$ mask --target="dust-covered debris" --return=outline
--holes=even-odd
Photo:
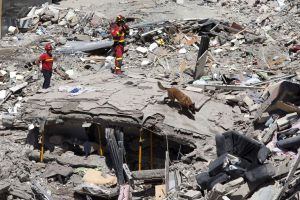
[[[92,2],[75,1],[71,6],[69,1],[60,1],[56,4],[45,4],[24,9],[14,26],[8,27],[7,34],[0,41],[0,76],[1,142],[0,199],[117,199],[175,199],[299,199],[299,126],[299,35],[299,3],[292,1],[190,1],[130,1]],[[124,15],[130,30],[126,42],[122,77],[110,73],[116,65],[112,50],[114,43],[110,34],[110,25],[118,14]],[[50,88],[41,90],[42,74],[36,60],[47,43],[52,44],[55,67]],[[158,80],[163,86],[158,87]]]

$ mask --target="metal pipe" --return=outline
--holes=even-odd
[[[104,153],[101,140],[101,131],[99,126],[97,123],[97,127],[99,138],[99,155],[102,156],[104,155]]]
[[[142,169],[142,130],[140,130],[139,146],[139,150],[138,161],[138,170],[141,171]]]
[[[44,158],[44,129],[41,133],[41,140],[40,155],[40,162],[43,162]]]

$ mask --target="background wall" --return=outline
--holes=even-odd
[[[51,0],[0,0],[1,5],[2,5],[2,16],[0,12],[0,14],[2,23],[0,23],[1,27],[1,33],[2,35],[6,33],[9,26],[13,25],[14,27],[15,23],[15,20],[23,15],[21,14],[27,11],[29,7],[34,7],[32,6],[40,5],[47,2],[51,3],[53,1]]]

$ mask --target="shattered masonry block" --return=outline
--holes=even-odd
[[[268,122],[266,121],[270,118],[270,114],[266,112],[264,112],[258,120],[257,122],[259,123],[263,123]]]
[[[243,100],[244,103],[249,107],[253,105],[254,105],[254,101],[248,96],[245,96]]]
[[[184,194],[182,196],[190,200],[196,199],[200,197],[201,196],[201,192],[199,191],[193,190],[189,190]]]
[[[278,126],[278,127],[282,127],[288,124],[289,123],[289,119],[288,121],[285,117],[283,118],[281,118],[276,121],[276,122]]]
[[[141,53],[146,54],[148,51],[148,49],[144,47],[137,47],[136,50]]]

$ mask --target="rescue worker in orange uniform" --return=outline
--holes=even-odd
[[[42,68],[41,72],[43,73],[44,80],[42,88],[45,89],[49,88],[50,87],[50,83],[53,69],[53,59],[54,61],[52,54],[52,49],[53,49],[51,44],[49,43],[48,42],[45,46],[45,50],[46,52],[40,55],[39,59],[36,62],[37,65],[39,66],[40,63],[42,63]]]
[[[111,34],[113,38],[114,42],[113,48],[115,59],[115,66],[114,73],[118,74],[122,74],[121,68],[123,64],[123,58],[125,43],[125,39],[126,37],[129,33],[129,28],[126,24],[126,20],[123,16],[119,15],[119,17],[118,15],[115,22],[111,27]]]

